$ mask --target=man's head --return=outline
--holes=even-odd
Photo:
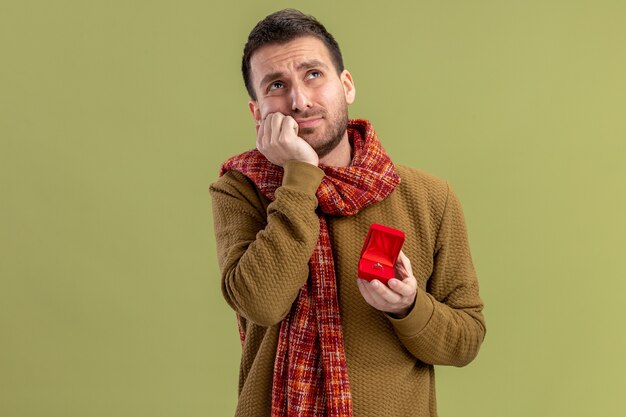
[[[244,48],[242,63],[242,72],[245,85],[251,99],[256,101],[257,95],[251,80],[251,57],[257,49],[269,44],[284,44],[297,38],[308,36],[315,37],[322,41],[328,50],[336,71],[338,75],[344,70],[343,59],[339,46],[332,35],[326,31],[325,27],[313,17],[294,9],[285,9],[269,15],[258,23],[249,34],[248,40]]]
[[[347,138],[346,130],[348,122],[347,106],[354,101],[355,89],[350,73],[344,69],[338,45],[322,25],[313,18],[294,10],[284,10],[268,16],[254,28],[245,47],[242,67],[250,98],[249,107],[258,127],[268,114],[277,112],[294,118],[298,124],[298,135],[310,144],[321,158],[333,151],[342,140]]]

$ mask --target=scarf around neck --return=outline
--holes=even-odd
[[[306,284],[302,287],[288,314],[281,322],[274,368],[272,391],[272,416],[313,416],[352,417],[352,400],[346,362],[337,291],[337,286],[331,241],[329,236],[326,215],[353,216],[361,210],[386,198],[400,182],[389,157],[382,147],[370,122],[363,119],[349,120],[347,131],[353,147],[353,157],[350,167],[334,167],[319,165],[325,174],[316,192],[319,208],[320,234],[309,264],[310,274]],[[283,169],[269,162],[258,150],[254,149],[229,159],[221,167],[220,176],[230,170],[239,171],[251,180],[268,199],[274,200],[276,190],[282,185]],[[240,333],[242,345],[245,341],[245,334]]]

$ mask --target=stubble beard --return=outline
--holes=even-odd
[[[343,102],[343,105],[338,106],[338,112],[330,118],[327,112],[325,112],[321,115],[329,122],[328,127],[325,131],[317,132],[322,135],[323,135],[322,140],[311,143],[308,139],[307,141],[313,148],[318,155],[319,158],[322,158],[334,150],[341,142],[346,132],[349,120],[347,108],[347,104]],[[315,135],[317,128],[304,128],[299,130],[298,135],[302,137],[306,140],[308,135]],[[302,115],[302,117],[309,117],[315,114],[312,113],[310,114]]]

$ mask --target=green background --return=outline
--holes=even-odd
[[[369,118],[395,162],[418,167],[450,181],[463,203],[488,324],[487,338],[478,358],[466,368],[437,368],[440,416],[625,416],[626,347],[624,294],[626,290],[626,4],[622,1],[359,1],[277,2],[241,1],[11,1],[0,3],[0,417],[225,416],[234,414],[240,349],[235,317],[221,297],[208,188],[224,158],[254,146],[254,129],[239,71],[242,47],[253,24],[272,11],[292,5],[318,17],[338,39],[358,90],[350,116]]]

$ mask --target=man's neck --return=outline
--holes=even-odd
[[[320,159],[319,163],[326,166],[346,167],[351,164],[352,154],[352,148],[349,139],[347,130],[343,138],[335,148],[329,153]]]

